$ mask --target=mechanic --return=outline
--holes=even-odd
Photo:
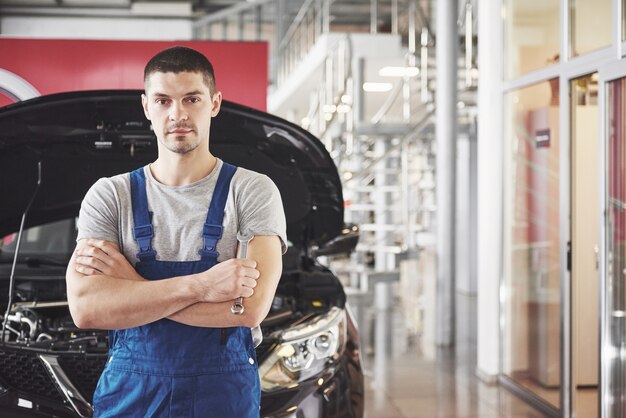
[[[147,63],[144,72],[143,110],[158,140],[158,158],[152,163],[133,172],[98,180],[85,195],[79,214],[77,245],[66,274],[68,300],[72,317],[79,328],[109,329],[109,357],[94,394],[94,417],[259,417],[260,387],[256,358],[250,328],[258,326],[268,313],[282,272],[282,255],[286,249],[286,223],[279,190],[267,176],[230,165],[212,155],[208,148],[211,120],[219,113],[222,96],[216,89],[213,67],[206,57],[193,49],[177,46],[160,52]],[[237,258],[237,232],[252,237],[246,258]],[[245,308],[241,316],[231,313],[232,301],[242,296]]]

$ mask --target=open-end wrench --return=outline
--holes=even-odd
[[[248,244],[253,238],[253,236],[245,236],[238,231],[237,238],[239,245],[239,253],[238,258],[246,258],[247,254]],[[231,313],[237,315],[244,313],[243,297],[237,297],[234,301],[231,307]]]
[[[245,236],[238,232],[237,237],[237,241],[238,239],[240,249],[238,258],[246,258],[247,254],[247,250],[249,242],[255,237],[253,236]],[[231,307],[231,313],[236,315],[240,315],[244,312],[243,297],[238,297],[233,303]],[[263,340],[263,336],[261,328],[257,326],[251,329],[254,347],[258,347]]]

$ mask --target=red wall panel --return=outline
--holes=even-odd
[[[143,69],[148,60],[159,51],[174,45],[181,45],[191,47],[205,54],[213,64],[216,75],[217,88],[222,92],[225,99],[229,100],[262,110],[266,110],[266,100],[268,76],[267,47],[266,42],[231,42],[185,41],[168,42],[160,41],[126,41],[21,39],[1,38],[0,43],[0,68],[19,76],[28,82],[42,94],[48,94],[66,91],[101,89],[143,89]],[[14,101],[2,94],[2,90],[11,92],[11,86],[0,85],[0,107]]]

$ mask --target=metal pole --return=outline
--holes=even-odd
[[[377,22],[378,18],[377,13],[377,0],[370,0],[370,33],[375,34],[377,33]]]
[[[244,13],[243,11],[238,13],[238,37],[239,41],[243,41],[244,39],[244,24],[245,26],[244,17]]]
[[[473,83],[472,68],[473,70],[473,11],[471,1],[467,1],[465,8],[465,69],[465,83],[467,87],[472,87]]]
[[[262,11],[260,4],[258,6],[254,8],[255,31],[255,38],[256,42],[261,40],[262,26],[262,19],[261,15]]]
[[[274,79],[277,86],[284,80],[286,72],[286,64],[288,47],[282,48],[280,47],[284,34],[285,28],[284,21],[282,17],[285,9],[285,0],[277,0],[274,4],[274,11],[275,15],[274,26],[274,43],[275,47],[272,52],[273,56],[273,61],[275,62],[274,69],[275,72]]]
[[[329,33],[330,31],[330,0],[324,0],[323,4],[322,23],[322,32],[325,33]]]
[[[443,0],[436,3],[438,8],[436,21],[437,33],[436,58],[437,62],[436,121],[437,154],[436,158],[437,168],[436,174],[437,228],[437,327],[436,344],[443,346],[453,346],[455,341],[455,221],[455,199],[457,118],[456,106],[457,98],[457,83],[458,37],[457,21],[458,5],[456,0]]]
[[[222,39],[220,40],[227,40],[228,36],[228,19],[226,18],[225,17],[222,21]]]
[[[353,106],[355,118],[355,126],[358,128],[364,119],[365,111],[365,94],[363,90],[363,85],[365,73],[365,64],[363,58],[358,56],[353,58],[354,78],[354,85]]]
[[[410,244],[413,233],[411,226],[410,216],[409,197],[410,190],[409,183],[409,161],[410,143],[406,141],[402,144],[401,163],[401,184],[402,190],[401,194],[402,198],[402,223],[405,229],[404,247],[403,250],[411,248]]]
[[[391,5],[391,32],[394,34],[398,34],[398,0],[392,0]]]
[[[421,99],[422,103],[426,103],[428,100],[428,34],[428,30],[424,27],[421,34],[421,45],[420,68],[420,85]]]
[[[388,148],[388,140],[385,138],[374,138],[374,153],[377,158],[387,155],[387,158],[382,158],[375,166],[374,170],[375,174],[375,185],[372,194],[372,198],[375,207],[374,220],[376,244],[375,257],[375,271],[387,271],[387,254],[385,250],[388,240],[387,236],[388,231],[382,228],[384,225],[388,225],[388,193],[386,193],[385,188],[388,184],[387,166],[389,157],[387,154]]]
[[[416,1],[414,0],[409,0],[408,23],[408,46],[410,55],[415,56],[416,50]]]
[[[409,0],[408,25],[408,53],[406,65],[408,67],[414,67],[416,63],[416,0]],[[410,122],[411,114],[411,89],[410,78],[408,74],[405,73],[403,83],[403,119],[405,123]]]

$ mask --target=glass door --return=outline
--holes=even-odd
[[[598,418],[599,364],[599,353],[600,337],[599,324],[600,276],[599,272],[600,202],[600,138],[598,99],[598,74],[594,73],[570,80],[571,114],[571,154],[570,158],[571,182],[570,204],[571,222],[570,228],[571,234],[571,313],[572,393],[574,417]]]
[[[556,413],[561,406],[561,294],[560,273],[561,269],[560,250],[562,245],[559,226],[560,198],[559,92],[559,79],[555,78],[535,85],[510,92],[505,97],[506,108],[505,125],[505,221],[504,276],[503,374],[511,381]]]
[[[602,304],[602,391],[602,416],[608,418],[626,417],[626,323],[625,319],[626,307],[626,137],[626,77],[609,79],[608,75],[604,90],[606,97],[604,101],[606,111],[604,135],[604,160],[606,176],[605,185],[604,249],[603,253],[604,265],[604,282]]]

